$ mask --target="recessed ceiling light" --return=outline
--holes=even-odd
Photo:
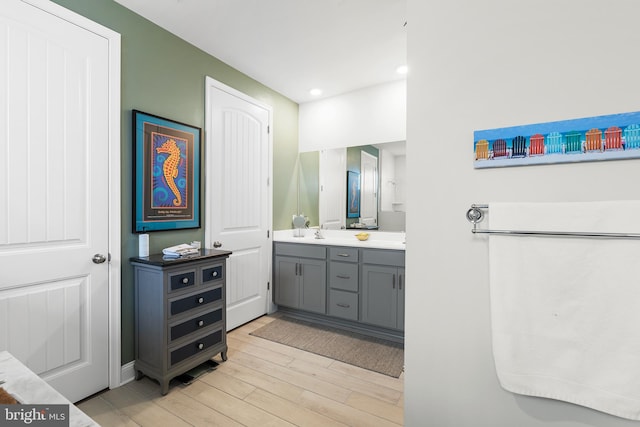
[[[313,96],[318,96],[322,94],[322,90],[320,89],[315,88],[310,90],[310,94]]]
[[[405,65],[403,65],[396,68],[396,72],[403,75],[408,73],[408,67]]]

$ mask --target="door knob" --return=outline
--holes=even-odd
[[[218,248],[222,246],[222,243],[218,241],[216,241],[213,243],[213,247],[216,248]]]
[[[106,260],[106,256],[102,254],[95,254],[92,259],[93,263],[98,264],[104,263]]]

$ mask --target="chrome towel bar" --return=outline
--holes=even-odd
[[[502,230],[480,229],[476,226],[484,219],[484,210],[490,209],[488,204],[472,204],[466,215],[467,220],[473,224],[472,233],[477,234],[490,234],[503,235],[526,236],[570,237],[595,238],[636,239],[640,239],[640,234],[626,233],[611,233],[589,232],[575,232],[553,231],[534,231],[512,230]]]

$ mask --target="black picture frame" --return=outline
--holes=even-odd
[[[200,188],[201,128],[136,110],[132,110],[134,151],[133,162],[133,233],[145,233],[155,231],[200,228]]]

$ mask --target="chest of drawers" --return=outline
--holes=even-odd
[[[220,353],[222,360],[226,360],[227,345],[226,341],[225,266],[229,251],[201,250],[200,255],[184,259],[164,260],[161,254],[131,259],[134,270],[135,302],[135,359],[136,380],[146,375],[159,381],[163,395],[167,393],[171,379],[184,373]]]

